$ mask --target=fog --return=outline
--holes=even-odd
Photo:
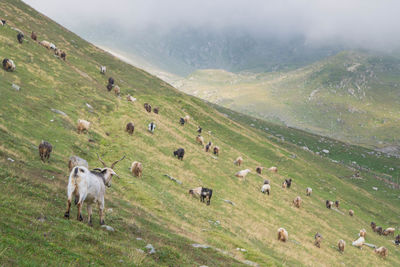
[[[229,28],[238,29],[260,37],[268,35],[281,37],[302,36],[309,44],[325,44],[339,43],[355,47],[384,50],[389,50],[400,47],[400,17],[398,13],[400,9],[400,1],[392,0],[247,0],[240,1],[228,0],[128,0],[99,1],[94,0],[23,0],[28,4],[68,28],[78,33],[87,32],[90,27],[112,27],[121,32],[133,33],[139,31],[155,29],[168,32],[178,26],[199,27],[212,31],[219,31]]]

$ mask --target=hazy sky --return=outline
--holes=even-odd
[[[106,0],[23,0],[28,4],[60,23],[74,31],[79,32],[79,28],[91,25],[98,27],[112,23],[118,26],[122,30],[131,32],[140,29],[151,27],[168,30],[180,25],[201,26],[216,30],[228,27],[235,27],[259,35],[269,35],[273,34],[283,36],[302,35],[311,43],[321,43],[340,42],[350,45],[372,48],[388,49],[400,47],[400,0],[394,0],[241,0]]]

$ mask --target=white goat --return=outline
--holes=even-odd
[[[243,180],[250,171],[251,173],[251,170],[247,169],[243,170],[242,170],[236,173],[235,176],[241,178],[243,178]]]
[[[101,74],[105,74],[106,72],[106,66],[100,66],[100,72]]]
[[[358,238],[358,239],[353,242],[352,243],[353,246],[360,248],[362,248],[362,246],[363,246],[365,242],[365,238],[361,236]]]
[[[308,187],[306,189],[306,194],[307,196],[311,196],[312,192],[312,188]]]
[[[83,166],[87,168],[89,168],[88,163],[86,160],[81,158],[77,156],[71,156],[69,160],[68,166],[69,168],[70,173],[74,167],[79,166]]]

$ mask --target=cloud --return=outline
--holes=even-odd
[[[28,4],[60,23],[74,31],[81,33],[83,28],[109,26],[117,27],[120,32],[132,33],[146,29],[171,30],[179,26],[186,25],[192,27],[200,27],[215,31],[227,28],[237,28],[255,35],[303,36],[309,44],[318,44],[337,43],[366,48],[387,49],[400,48],[400,17],[397,13],[400,9],[400,1],[394,0],[243,0],[239,1],[231,0],[117,0],[108,1],[88,0],[23,0]]]

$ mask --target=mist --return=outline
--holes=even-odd
[[[78,33],[88,32],[91,27],[107,27],[121,33],[133,34],[141,31],[154,30],[167,32],[183,26],[201,28],[217,32],[228,28],[240,30],[258,37],[273,36],[284,38],[290,38],[294,36],[301,36],[311,45],[322,45],[335,43],[353,47],[382,50],[392,50],[400,47],[400,17],[397,13],[400,9],[400,1],[390,0],[377,1],[373,0],[286,0],[269,1],[265,0],[249,0],[243,1],[221,0],[204,1],[194,0],[148,0],[144,1],[128,0],[99,1],[94,0],[23,0],[28,4],[68,28]]]

